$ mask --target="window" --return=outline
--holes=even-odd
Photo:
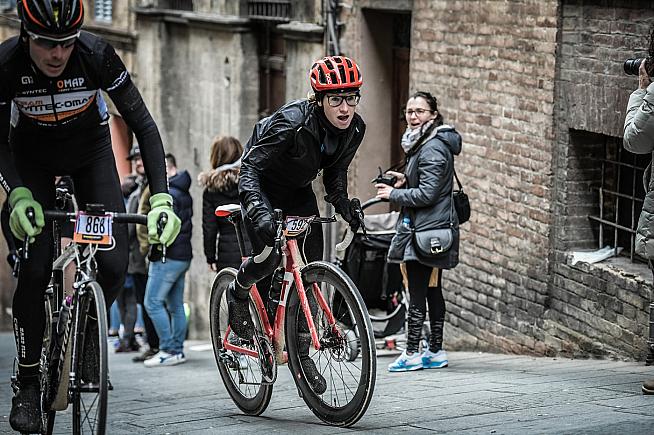
[[[95,0],[95,4],[94,15],[95,21],[106,23],[112,23],[112,0]]]
[[[285,69],[284,70],[286,53],[285,42],[282,34],[275,31],[274,26],[262,22],[256,29],[258,38],[259,76],[259,116],[262,117],[268,116],[285,103],[286,82]]]
[[[168,0],[167,4],[167,8],[174,10],[178,10],[193,11],[194,9],[193,0]]]
[[[291,16],[291,4],[290,0],[283,0],[279,1],[271,0],[248,0],[248,14],[249,18],[256,20],[280,22],[286,22],[290,20]]]
[[[583,132],[577,135],[583,135],[588,157],[588,165],[585,171],[586,175],[593,174],[594,180],[590,183],[595,203],[594,210],[588,216],[591,222],[596,239],[598,249],[607,246],[623,248],[622,255],[627,256],[633,261],[642,261],[634,252],[635,233],[645,194],[642,180],[644,171],[651,158],[651,154],[637,155],[624,150],[621,138]],[[577,205],[571,203],[569,210]]]

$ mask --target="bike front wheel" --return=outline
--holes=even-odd
[[[210,299],[210,321],[211,339],[218,368],[224,384],[230,396],[239,409],[249,415],[260,415],[267,407],[271,399],[273,388],[272,384],[264,382],[264,375],[259,358],[252,355],[248,355],[226,347],[226,341],[230,344],[255,353],[258,349],[251,340],[241,340],[234,332],[227,333],[229,322],[229,314],[227,298],[227,286],[236,279],[237,271],[233,268],[225,268],[218,273],[213,282]],[[250,302],[250,311],[258,336],[264,336],[262,324],[254,305]]]
[[[108,396],[108,365],[106,305],[102,289],[97,282],[93,281],[86,284],[79,297],[76,323],[73,330],[76,339],[74,365],[71,372],[76,374],[71,384],[71,397],[73,405],[73,434],[88,434],[101,435],[105,434]]]
[[[351,279],[335,266],[327,262],[315,261],[302,268],[301,275],[320,342],[320,349],[316,350],[312,345],[307,346],[307,322],[297,291],[292,291],[287,302],[285,328],[289,367],[305,402],[316,416],[328,424],[345,427],[353,425],[365,414],[373,395],[376,375],[376,353],[372,326],[362,298]],[[307,367],[307,348],[309,357],[326,383],[326,389],[323,393],[316,392],[307,379],[304,367]],[[321,306],[316,295],[318,291],[327,306]],[[336,323],[329,323],[328,310],[333,316]],[[352,355],[353,348],[358,348],[358,355]]]

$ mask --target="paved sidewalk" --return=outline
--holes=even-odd
[[[270,407],[260,418],[241,415],[226,393],[218,374],[210,347],[207,343],[189,342],[187,346],[188,363],[179,366],[149,369],[131,362],[132,354],[112,354],[110,360],[111,377],[115,390],[110,393],[108,434],[182,434],[279,433],[309,433],[313,435],[352,432],[391,433],[522,434],[643,434],[654,433],[654,396],[642,396],[639,385],[646,377],[654,377],[654,368],[638,363],[597,360],[574,360],[463,352],[450,352],[450,368],[397,374],[387,373],[386,367],[393,359],[393,355],[379,356],[375,396],[366,415],[353,429],[342,429],[325,426],[311,413],[299,397],[287,369],[281,366]],[[9,383],[14,347],[12,334],[0,334],[0,433],[10,433],[8,418],[12,394]],[[57,414],[56,433],[70,433],[70,415]]]

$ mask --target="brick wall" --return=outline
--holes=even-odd
[[[593,158],[604,157],[605,150],[620,147],[626,102],[638,79],[624,76],[621,65],[626,58],[644,54],[647,31],[654,18],[649,2],[641,1],[471,1],[414,1],[411,60],[411,90],[430,90],[437,95],[447,122],[451,123],[463,134],[464,148],[456,166],[471,197],[474,212],[471,222],[462,226],[461,265],[444,275],[448,313],[447,346],[539,354],[600,355],[642,359],[646,352],[648,306],[651,295],[651,275],[646,266],[621,258],[594,264],[571,265],[570,250],[598,248],[598,229],[587,217],[598,212],[597,186],[602,169]]]
[[[449,311],[448,324],[454,326],[448,331],[446,339],[451,347],[475,345],[480,348],[526,353],[543,352],[543,346],[538,344],[538,321],[542,319],[548,294],[549,249],[552,212],[551,202],[555,60],[558,9],[556,1],[422,1],[414,1],[411,55],[411,90],[430,90],[436,95],[445,118],[462,133],[464,142],[463,154],[457,160],[457,169],[471,197],[474,217],[462,228],[461,263],[454,271],[445,273],[445,293]]]
[[[625,59],[646,54],[648,28],[654,20],[651,2],[618,0],[603,2],[571,1],[563,1],[561,15],[560,50],[556,84],[554,181],[553,198],[554,222],[551,251],[552,277],[548,310],[543,325],[545,334],[555,338],[551,348],[574,353],[609,355],[642,359],[646,352],[648,306],[651,296],[651,274],[644,264],[633,264],[624,259],[614,260],[591,266],[569,266],[567,252],[579,248],[598,248],[597,227],[589,221],[587,216],[598,210],[597,192],[591,187],[598,184],[600,166],[594,158],[604,157],[604,143],[614,150],[620,149],[626,105],[629,95],[638,85],[637,78],[626,76],[621,69]],[[643,166],[649,161],[648,156],[635,159]],[[635,180],[639,184],[642,172],[636,171]]]

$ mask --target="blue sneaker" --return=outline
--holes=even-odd
[[[448,357],[446,351],[441,349],[436,354],[428,350],[425,351],[422,356],[422,362],[423,368],[429,369],[430,368],[443,368],[448,366]]]
[[[403,372],[410,371],[419,370],[423,368],[422,356],[424,354],[416,352],[411,355],[407,355],[406,350],[392,363],[388,367],[389,372]]]

